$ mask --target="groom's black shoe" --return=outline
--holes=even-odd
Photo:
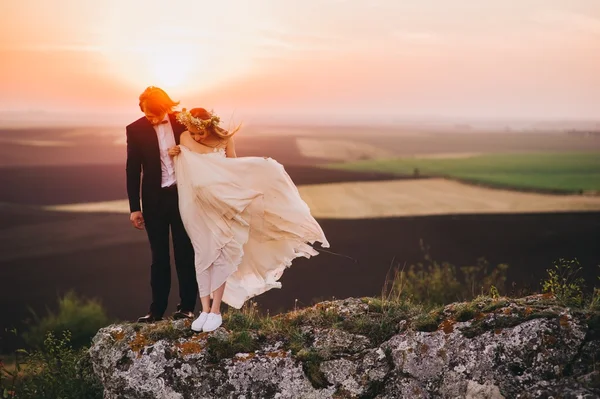
[[[173,314],[173,318],[174,320],[185,319],[194,319],[194,313],[190,311],[186,311],[179,309]]]
[[[159,317],[151,313],[148,313],[148,314],[139,318],[138,318],[137,322],[140,323],[152,323],[163,320],[162,319],[162,317]]]

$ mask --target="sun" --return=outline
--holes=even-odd
[[[179,51],[171,48],[167,51],[161,51],[157,53],[148,54],[144,57],[146,66],[145,76],[153,82],[154,85],[168,89],[180,89],[194,84],[191,78],[193,71],[201,72],[201,63],[197,56],[190,54],[186,54],[183,50]]]
[[[110,18],[106,19],[103,34],[98,37],[98,46],[111,76],[127,85],[142,87],[153,85],[168,89],[194,90],[199,88],[197,76],[202,75],[206,65],[199,55],[207,52],[206,45],[195,39],[194,32],[188,25],[183,27],[177,19],[172,20],[172,16],[161,14],[160,23],[153,23],[157,17],[147,9],[136,9],[126,3],[123,7],[112,9]]]
[[[159,60],[152,63],[150,72],[158,86],[169,88],[180,86],[186,82],[187,73],[186,69],[191,69],[183,65],[172,60]]]
[[[190,90],[198,89],[199,77],[203,75],[205,66],[196,52],[192,52],[182,46],[173,45],[169,43],[160,43],[152,46],[120,42],[117,46],[106,47],[103,55],[110,69],[109,73],[115,78],[128,85],[139,87],[145,87],[151,85],[160,87],[165,89]]]
[[[118,7],[112,7],[103,19],[103,24],[94,44],[99,50],[107,68],[106,73],[123,84],[139,88],[153,85],[176,91],[182,94],[196,93],[228,82],[231,78],[245,74],[253,67],[255,58],[251,37],[264,25],[259,22],[265,16],[261,13],[256,15],[256,8],[251,3],[238,5],[238,11],[232,15],[226,2],[201,2],[194,0],[182,0],[176,9],[158,11],[152,7],[140,6],[140,2],[124,2]]]

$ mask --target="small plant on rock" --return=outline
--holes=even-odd
[[[546,293],[550,293],[555,296],[556,300],[566,306],[582,307],[583,303],[583,297],[584,279],[577,276],[582,269],[577,259],[568,260],[561,258],[554,262],[553,268],[547,270],[548,278],[542,282],[542,290]]]

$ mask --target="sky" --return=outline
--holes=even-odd
[[[305,120],[328,118],[335,120],[378,120],[411,117],[434,117],[574,119],[600,119],[600,0],[221,0],[130,1],[126,0],[22,0],[0,2],[0,115],[26,115],[31,118],[57,113],[73,117],[111,115],[140,116],[136,98],[149,84],[162,87],[183,106],[213,109],[243,118],[284,116]]]

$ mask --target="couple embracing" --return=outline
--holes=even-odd
[[[180,302],[172,318],[179,319],[193,319],[192,330],[212,332],[222,324],[221,301],[235,308],[241,308],[245,301],[272,288],[280,288],[279,278],[295,257],[308,257],[318,254],[310,245],[319,240],[324,248],[329,245],[320,226],[311,215],[308,207],[282,165],[270,158],[236,156],[234,136],[238,129],[228,131],[219,126],[220,118],[201,107],[175,112],[177,104],[162,89],[150,86],[139,96],[139,105],[144,116],[127,126],[127,154],[126,171],[131,223],[136,229],[146,230],[152,253],[151,276],[152,300],[148,314],[137,321],[151,323],[162,319],[167,308],[171,282],[170,255],[170,234],[179,285]],[[194,313],[198,295],[203,309],[197,318]]]

